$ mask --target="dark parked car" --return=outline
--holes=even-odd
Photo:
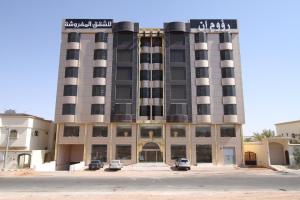
[[[104,167],[104,163],[102,162],[100,161],[102,160],[92,160],[89,165],[89,170],[97,170]]]

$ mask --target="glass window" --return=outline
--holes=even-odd
[[[223,96],[236,96],[236,94],[235,85],[224,85],[223,88]]]
[[[117,127],[117,137],[130,137],[132,136],[132,132],[131,127]]]
[[[140,80],[150,80],[150,76],[151,72],[150,70],[140,70]]]
[[[236,134],[235,127],[221,127],[220,131],[221,133],[221,137],[236,137]]]
[[[152,98],[163,98],[163,88],[152,88]]]
[[[220,43],[224,43],[229,42],[231,43],[232,42],[232,38],[231,33],[227,32],[223,32],[225,33],[220,33],[219,35]]]
[[[132,80],[132,68],[130,67],[117,67],[116,76],[116,80]]]
[[[152,70],[152,80],[161,80],[159,81],[163,80],[163,74],[162,70]]]
[[[140,106],[140,116],[150,116],[150,106]]]
[[[64,85],[64,96],[77,96],[77,85]]]
[[[66,61],[67,60],[79,60],[79,49],[67,49]]]
[[[208,51],[206,50],[195,50],[195,59],[198,60],[208,60]]]
[[[132,90],[131,85],[117,85],[116,88],[116,99],[132,99]]]
[[[153,53],[152,56],[152,63],[162,63],[163,61],[162,54],[160,53]]]
[[[169,113],[172,115],[186,115],[187,113],[187,105],[185,104],[171,104],[169,109]]]
[[[104,85],[93,85],[92,88],[92,96],[105,96],[106,90],[106,86]]]
[[[94,52],[94,60],[102,59],[103,60],[107,60],[107,50],[105,49],[95,49]]]
[[[163,106],[152,106],[152,116],[163,116]]]
[[[197,32],[199,33],[195,33],[195,43],[206,43],[207,41],[207,34],[204,32]]]
[[[178,158],[186,158],[186,146],[184,145],[171,145],[171,159],[174,160]]]
[[[68,78],[71,77],[69,78],[73,77],[77,78],[78,76],[78,67],[66,67],[65,70],[65,78]]]
[[[185,50],[170,50],[170,62],[185,62]]]
[[[223,67],[222,70],[222,78],[234,78],[235,77],[234,74],[234,68],[232,67]]]
[[[171,127],[170,133],[171,137],[186,137],[186,131],[184,127]]]
[[[211,145],[196,145],[196,159],[197,163],[212,163],[212,149]]]
[[[131,106],[133,105],[129,104],[115,104],[114,109],[115,107],[114,113],[117,114],[131,114],[132,110],[131,112]]]
[[[101,160],[103,162],[107,162],[107,145],[92,145],[91,156],[91,160]]]
[[[185,85],[171,85],[171,99],[186,99],[186,89]]]
[[[64,126],[64,137],[79,137],[79,133],[80,127],[78,126]]]
[[[224,104],[224,115],[236,115],[237,113],[236,104]]]
[[[183,32],[173,32],[171,33],[170,34],[170,45],[184,45],[185,43],[185,36]]]
[[[233,54],[232,50],[221,50],[220,52],[221,56],[221,60],[233,60]]]
[[[140,132],[141,138],[161,138],[162,136],[162,131],[161,127],[141,127]]]
[[[97,78],[100,77],[105,78],[106,76],[106,67],[94,67],[93,72],[93,78]]]
[[[186,80],[186,69],[183,67],[172,67],[171,70],[171,79],[174,80]]]
[[[140,88],[140,98],[151,98],[150,92],[150,88]]]
[[[143,47],[150,47],[151,45],[151,38],[149,37],[141,37],[141,41],[140,46]]]
[[[210,104],[197,104],[197,114],[200,115],[210,115]]]
[[[122,50],[118,49],[117,52],[117,61],[118,63],[122,63],[127,62],[125,63],[132,62],[132,50]]]
[[[140,56],[140,63],[150,63],[151,61],[150,57],[151,59],[151,57],[150,53],[141,53]]]
[[[116,159],[121,160],[131,160],[131,145],[116,145]]]
[[[80,42],[80,33],[76,32],[72,32],[68,33],[68,42]]]
[[[211,127],[209,126],[203,126],[199,127],[196,127],[196,129],[195,136],[198,137],[211,137]]]
[[[104,126],[93,126],[92,135],[92,137],[107,137],[108,133],[108,128]]]
[[[62,115],[75,115],[75,112],[76,104],[63,104],[62,111]]]
[[[153,37],[152,40],[152,47],[161,47],[162,45],[162,38],[160,37]]]
[[[209,76],[209,68],[207,67],[197,67],[196,70],[196,78],[208,78]]]
[[[104,112],[105,107],[104,109],[104,104],[92,104],[91,107],[91,115],[104,115],[105,111]]]
[[[128,31],[121,31],[123,32],[118,32],[117,38],[118,40],[118,46],[123,45],[127,45],[129,46],[133,44],[133,33]]]
[[[95,34],[95,42],[107,42],[108,40],[108,33],[103,32],[99,32]]]
[[[197,86],[197,96],[210,96],[210,86],[208,85],[200,85],[202,86]]]

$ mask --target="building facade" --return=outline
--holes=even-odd
[[[126,164],[141,162],[164,162],[170,164],[178,157],[186,157],[194,164],[198,163],[225,164],[242,164],[242,126],[244,122],[244,112],[238,27],[237,20],[191,20],[187,22],[174,22],[164,23],[163,28],[140,28],[138,23],[132,22],[114,22],[110,19],[64,19],[62,25],[60,62],[58,79],[55,121],[57,124],[56,159],[58,169],[67,169],[70,164],[81,162],[87,163],[92,159],[100,159],[107,162],[113,159],[120,159]]]

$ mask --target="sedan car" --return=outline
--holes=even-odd
[[[120,160],[112,160],[109,165],[109,169],[112,170],[121,170],[123,166],[123,165]]]
[[[101,168],[103,168],[104,164],[101,160],[92,160],[89,165],[89,170],[97,170]]]
[[[177,158],[175,162],[175,166],[177,169],[181,169],[190,170],[191,168],[191,166],[189,160],[185,158],[179,158],[178,159]]]

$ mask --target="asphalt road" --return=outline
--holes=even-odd
[[[220,175],[190,175],[182,177],[151,177],[147,178],[143,177],[118,177],[84,176],[78,177],[78,176],[30,177],[0,177],[0,193],[7,192],[110,192],[123,191],[127,192],[136,191],[151,191],[156,192],[163,191],[165,192],[180,191],[184,192],[189,191],[267,191],[300,191],[300,176],[298,175],[279,173],[271,175],[246,175],[242,174]]]

